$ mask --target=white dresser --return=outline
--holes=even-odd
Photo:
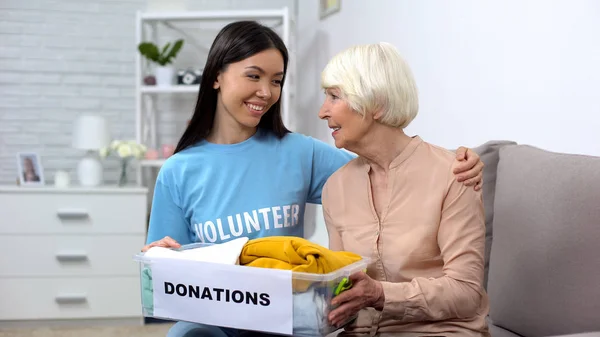
[[[141,187],[125,188],[111,187],[89,188],[74,187],[61,189],[51,187],[0,187],[0,326],[33,323],[76,323],[85,320],[127,321],[142,324],[139,275],[139,268],[133,257],[145,244],[147,213],[147,189]]]

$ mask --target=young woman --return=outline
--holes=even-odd
[[[310,137],[291,132],[282,124],[280,100],[288,63],[288,52],[281,38],[271,29],[250,20],[228,24],[217,35],[210,50],[203,74],[196,106],[192,119],[180,140],[174,154],[163,165],[157,178],[152,205],[147,243],[143,251],[155,246],[178,248],[182,244],[197,242],[218,243],[244,236],[250,239],[267,236],[303,236],[304,212],[306,203],[321,204],[321,191],[329,176],[352,159],[353,155]],[[475,153],[462,147],[457,152],[455,173],[468,185],[479,190],[483,165]],[[237,336],[238,330],[184,322],[177,322],[167,336]]]

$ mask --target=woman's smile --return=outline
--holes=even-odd
[[[257,102],[244,102],[244,103],[250,114],[251,115],[255,117],[262,117],[263,114],[267,111],[265,103]]]

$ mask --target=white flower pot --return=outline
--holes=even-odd
[[[157,86],[169,86],[173,85],[175,71],[174,67],[170,66],[158,66],[155,68],[155,72],[156,82]]]

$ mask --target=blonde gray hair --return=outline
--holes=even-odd
[[[408,65],[394,46],[385,42],[375,44],[357,45],[342,51],[331,59],[323,71],[321,77],[321,86],[326,89],[331,88],[338,88],[341,92],[342,96],[353,110],[364,116],[368,112],[373,113],[381,110],[381,123],[402,129],[408,126],[416,116],[418,111],[418,94],[414,78]]]

